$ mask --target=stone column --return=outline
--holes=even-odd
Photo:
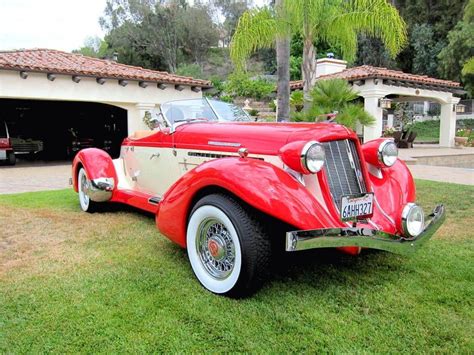
[[[460,98],[453,98],[447,103],[443,103],[441,106],[440,125],[440,139],[439,143],[441,147],[454,147],[454,140],[456,129],[456,118],[455,105],[459,102]]]
[[[387,117],[387,128],[393,128],[394,120],[394,115],[392,114],[388,114]]]
[[[364,107],[365,111],[372,115],[376,120],[372,126],[364,126],[364,142],[375,139],[381,137],[382,133],[383,125],[383,109],[379,107],[379,99],[383,97],[379,95],[373,95],[369,96],[364,96]]]

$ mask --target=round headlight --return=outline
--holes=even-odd
[[[315,173],[319,172],[322,168],[324,164],[325,160],[325,154],[324,147],[319,143],[315,141],[309,141],[303,148],[301,152],[301,158],[302,166],[304,170],[310,173]]]
[[[383,164],[388,167],[394,165],[397,160],[398,156],[398,149],[396,145],[393,141],[389,140],[386,140],[380,144],[378,151],[378,155],[379,161]]]
[[[412,237],[416,237],[421,234],[424,228],[424,214],[423,209],[419,206],[413,203],[408,203],[404,208],[402,212],[402,223],[405,235]]]

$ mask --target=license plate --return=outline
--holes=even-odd
[[[0,149],[0,160],[6,160],[7,158],[6,150],[4,150]]]
[[[365,193],[367,194],[351,195],[342,196],[341,209],[341,219],[344,221],[357,219],[355,218],[366,217],[372,215],[373,209],[373,193]]]

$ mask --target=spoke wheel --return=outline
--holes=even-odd
[[[205,288],[214,293],[234,297],[241,297],[253,293],[262,283],[267,273],[270,257],[270,244],[268,238],[258,222],[254,218],[243,206],[233,199],[225,195],[215,194],[202,198],[193,208],[188,224],[186,240],[188,255],[194,274]]]

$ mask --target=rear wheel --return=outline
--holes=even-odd
[[[270,243],[260,224],[251,213],[235,200],[225,195],[213,194],[200,199],[192,210],[187,229],[187,246],[188,256],[193,270],[200,283],[208,290],[214,293],[234,297],[239,297],[251,294],[261,286],[268,272],[271,253]]]
[[[78,183],[78,191],[80,206],[83,211],[91,213],[98,211],[99,203],[91,200],[88,194],[88,190],[91,183],[87,176],[86,172],[84,168],[80,168],[77,181]]]
[[[11,165],[15,165],[16,163],[16,157],[13,151],[10,151],[8,154],[8,164]]]

